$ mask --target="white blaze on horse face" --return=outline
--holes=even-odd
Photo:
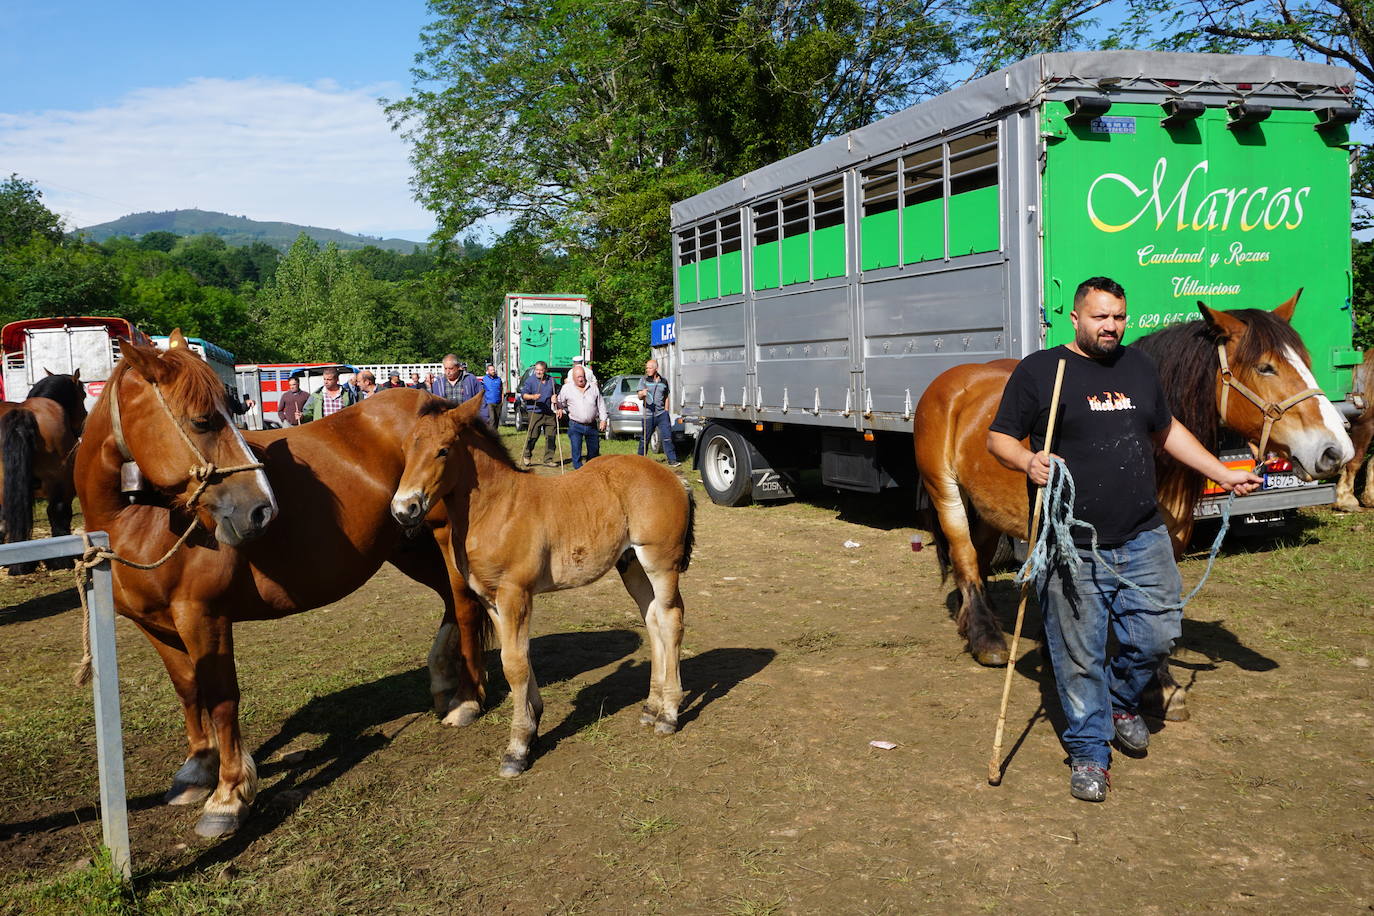
[[[1293,455],[1308,472],[1317,467],[1321,457],[1328,448],[1334,446],[1340,455],[1338,466],[1344,466],[1354,455],[1354,447],[1345,429],[1345,425],[1335,407],[1323,393],[1315,396],[1323,423],[1323,430],[1305,428],[1298,432],[1284,431],[1294,440],[1289,444]],[[1315,377],[1308,366],[1290,346],[1284,349],[1284,357],[1307,386],[1319,390]]]
[[[242,454],[244,464],[250,464],[257,463],[257,458],[252,452],[240,431],[234,424],[231,417],[225,409],[221,409],[221,414],[225,421],[227,428],[231,431]],[[275,518],[278,514],[278,506],[274,492],[263,468],[259,468],[253,471],[254,481],[268,501],[271,509],[271,518]]]

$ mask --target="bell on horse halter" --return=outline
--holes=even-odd
[[[120,490],[121,494],[132,499],[145,489],[145,481],[140,469],[135,461],[125,461],[120,468]]]

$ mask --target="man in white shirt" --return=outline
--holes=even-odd
[[[562,386],[555,401],[557,417],[567,416],[573,468],[579,468],[583,465],[582,446],[585,441],[588,461],[599,456],[600,434],[608,428],[608,417],[603,398],[597,386],[588,382],[586,370],[579,364],[575,364],[571,371],[571,380]]]

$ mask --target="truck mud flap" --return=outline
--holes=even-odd
[[[772,468],[753,469],[751,476],[752,495],[754,500],[759,501],[787,499],[796,496],[791,483],[783,474]]]

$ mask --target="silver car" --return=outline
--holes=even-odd
[[[644,377],[640,375],[616,375],[602,384],[602,392],[609,420],[608,439],[620,436],[637,437],[641,435],[643,414],[642,405],[637,396],[637,392],[643,383]]]

